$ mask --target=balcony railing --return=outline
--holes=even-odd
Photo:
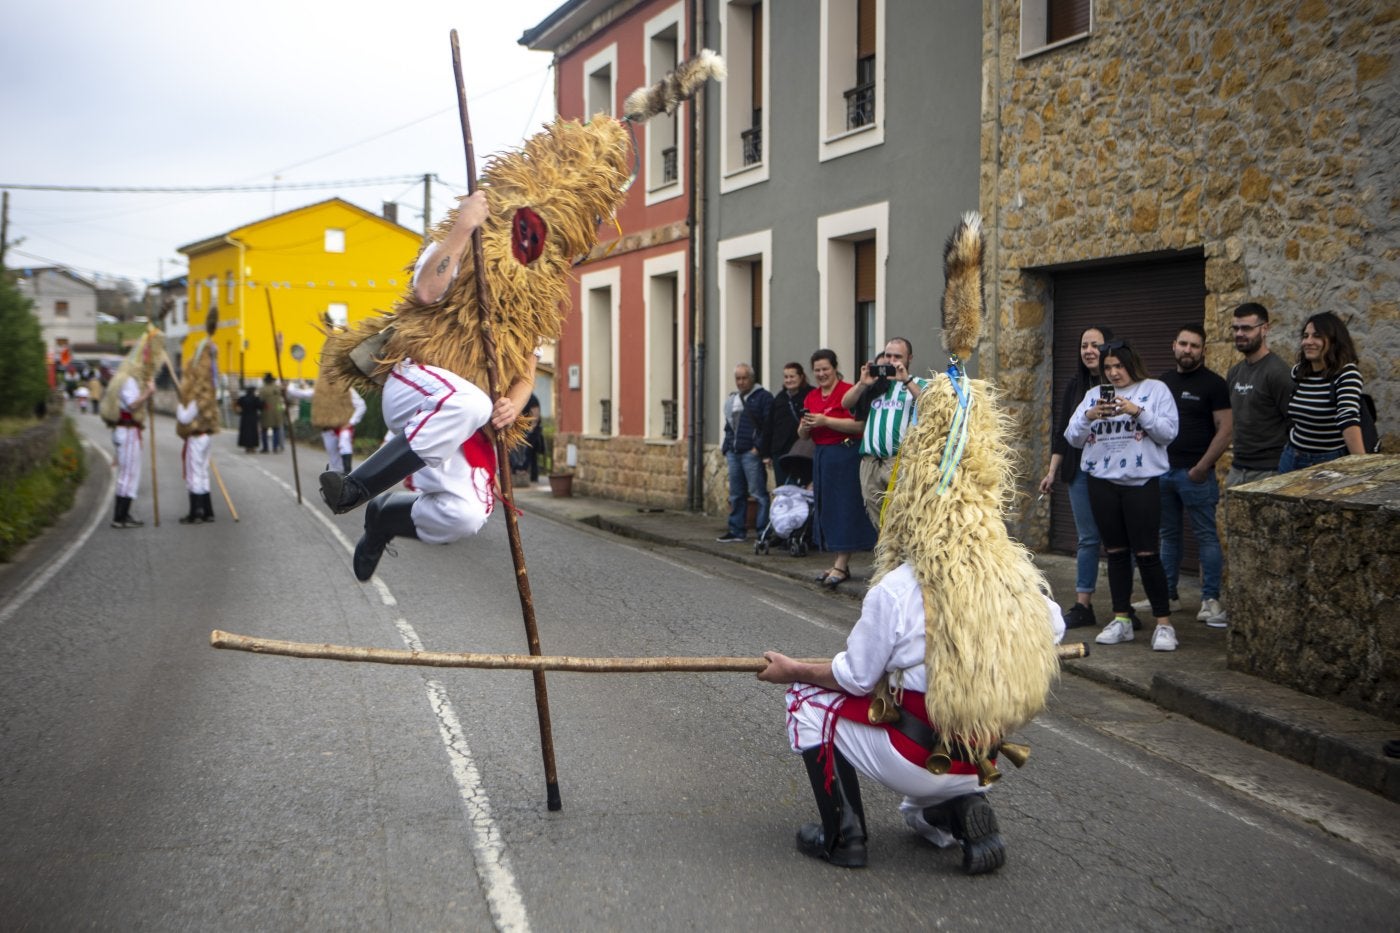
[[[611,399],[599,399],[600,409],[599,434],[609,435],[613,432],[611,426],[612,416]]]
[[[851,130],[869,125],[874,122],[875,112],[875,82],[869,82],[857,86],[844,92],[846,107],[846,129]]]
[[[677,181],[678,177],[677,154],[677,147],[671,146],[661,150],[662,166],[662,182],[668,184]]]
[[[662,399],[661,403],[662,409],[662,437],[669,439],[676,439],[678,435],[677,413],[678,409],[677,401],[673,399]]]
[[[747,166],[762,162],[762,130],[760,126],[755,126],[741,132],[741,138],[743,150],[743,164]]]

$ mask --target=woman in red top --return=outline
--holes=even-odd
[[[865,513],[859,477],[859,444],[865,423],[854,420],[850,412],[841,405],[841,400],[852,385],[837,376],[837,357],[831,349],[820,349],[811,356],[811,364],[816,386],[807,396],[804,405],[806,411],[798,431],[799,437],[812,439],[815,446],[813,469],[816,542],[824,550],[834,552],[833,566],[816,579],[827,587],[834,588],[849,578],[849,559],[852,551],[872,549],[875,543],[876,533]]]

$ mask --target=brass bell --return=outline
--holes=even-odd
[[[1001,779],[1002,775],[993,763],[988,758],[979,758],[976,764],[979,777],[979,786],[986,786],[995,782]]]
[[[1018,768],[1024,767],[1030,755],[1031,750],[1028,745],[1013,743],[1002,743],[1000,747],[1000,752]]]
[[[936,752],[928,756],[925,765],[926,770],[935,775],[943,775],[947,773],[951,767],[952,762],[950,756],[944,753]]]

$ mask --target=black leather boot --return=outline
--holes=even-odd
[[[189,501],[189,513],[185,516],[178,519],[179,524],[194,524],[202,521],[202,508],[200,495],[192,492],[188,493]]]
[[[942,804],[926,808],[923,812],[924,819],[932,825],[947,830],[960,842],[963,852],[963,871],[971,875],[993,872],[1005,863],[1005,844],[999,833],[998,821],[984,794],[977,793],[961,796]]]
[[[348,474],[352,472],[352,454],[342,454],[342,467],[344,472]]]
[[[212,508],[212,493],[207,492],[200,495],[202,521],[209,523],[214,523],[215,517]]]
[[[362,582],[367,582],[373,575],[389,542],[395,537],[417,538],[416,529],[411,518],[411,510],[418,497],[416,493],[385,493],[372,500],[366,510],[365,533],[357,543],[353,557],[353,567],[356,578]]]
[[[864,867],[867,863],[865,822],[856,771],[832,745],[831,752],[835,757],[835,771],[828,791],[825,766],[819,759],[821,747],[807,749],[802,753],[822,822],[804,824],[797,833],[797,848],[807,855],[826,860],[837,866],[852,868]]]
[[[127,528],[142,527],[145,523],[129,515],[133,499],[129,497],[117,496],[113,521],[111,527],[123,529]]]
[[[320,475],[321,496],[334,513],[341,514],[352,510],[390,488],[425,465],[402,436],[396,434],[393,438],[351,472],[326,471]]]

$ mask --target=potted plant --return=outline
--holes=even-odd
[[[561,472],[552,472],[548,475],[552,496],[562,498],[572,496],[572,484],[574,475],[572,471],[566,470]]]

